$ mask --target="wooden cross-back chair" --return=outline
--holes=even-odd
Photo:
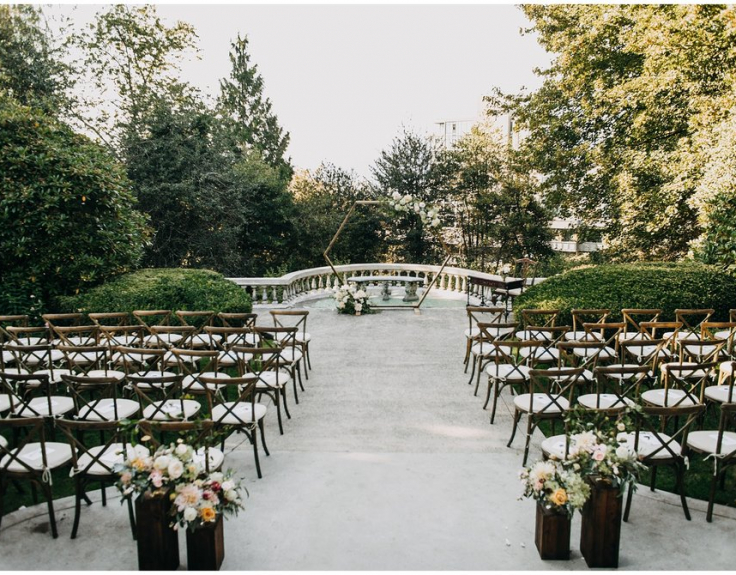
[[[492,355],[494,361],[486,366],[485,371],[488,376],[488,384],[485,403],[482,409],[486,409],[489,402],[492,388],[493,388],[493,403],[490,418],[490,424],[494,423],[498,399],[503,389],[507,386],[511,387],[513,393],[515,387],[517,395],[528,390],[530,369],[526,364],[526,358],[534,353],[524,355],[519,352],[523,348],[529,348],[543,346],[542,342],[534,340],[522,341],[507,339],[503,340],[493,340],[492,345],[496,351]]]
[[[84,325],[86,321],[85,314],[77,312],[75,313],[66,313],[42,314],[42,318],[52,330],[58,327],[71,327]]]
[[[603,326],[606,322],[611,312],[611,309],[599,309],[571,309],[572,321],[572,330],[565,334],[565,338],[568,340],[589,339],[591,333],[590,330],[584,328],[584,324],[594,324]]]
[[[506,323],[506,309],[501,307],[467,306],[466,311],[468,322],[468,328],[464,333],[466,340],[466,348],[464,362],[466,373],[471,352],[472,346],[477,343],[481,336],[481,331],[477,323],[494,324],[499,324]]]
[[[23,374],[0,372],[0,392],[5,396],[9,403],[8,410],[11,416],[24,418],[47,417],[60,417],[74,410],[73,398],[63,395],[52,394],[52,386],[48,374],[35,373],[31,374]]]
[[[661,380],[661,386],[645,391],[641,394],[641,399],[644,404],[663,407],[677,407],[687,405],[704,404],[704,392],[707,385],[711,380],[715,369],[719,364],[715,362],[705,363],[676,365],[670,364],[663,372]]]
[[[297,388],[297,383],[301,391],[305,391],[301,375],[301,368],[303,365],[304,356],[297,344],[296,337],[299,328],[295,327],[255,327],[254,332],[258,338],[258,346],[262,347],[277,346],[281,348],[278,360],[281,367],[288,371],[291,375],[292,380],[295,403],[299,404],[299,398]]]
[[[102,420],[96,421],[69,419],[59,419],[56,424],[72,447],[72,475],[75,487],[75,514],[71,536],[74,540],[78,533],[81,515],[81,504],[84,499],[88,506],[92,503],[87,494],[88,485],[99,482],[102,505],[106,506],[107,500],[105,487],[119,480],[120,476],[115,466],[138,457],[146,457],[150,452],[142,445],[132,445],[128,442],[127,433],[122,430],[117,420]],[[128,498],[127,503],[129,520],[134,540],[136,537],[136,532],[132,498]],[[91,443],[88,439],[90,434],[100,439]]]
[[[675,309],[675,321],[681,323],[681,327],[678,331],[677,338],[680,339],[686,338],[693,339],[698,339],[701,335],[701,326],[703,322],[708,322],[716,310],[710,308],[706,309]],[[665,334],[667,337],[669,334]]]
[[[189,347],[196,349],[208,348],[210,343],[208,335],[204,333],[204,326],[212,326],[215,316],[215,312],[210,310],[208,311],[195,311],[177,310],[175,315],[182,326],[188,326],[196,328],[194,332],[190,337]]]
[[[62,378],[75,405],[74,413],[76,418],[80,420],[101,421],[118,421],[131,418],[139,412],[140,404],[136,401],[122,397],[122,379],[117,376],[92,376],[76,374],[78,375],[63,375]]]
[[[475,395],[477,395],[480,377],[486,365],[493,361],[496,349],[493,345],[494,341],[504,339],[513,333],[518,326],[518,322],[490,322],[490,323],[479,321],[476,325],[480,333],[475,338],[470,350],[470,355],[472,363],[472,367],[468,384],[471,385],[476,378]]]
[[[70,444],[46,441],[46,417],[29,417],[27,418],[10,418],[0,419],[0,432],[7,431],[15,438],[14,443],[7,445],[0,441],[0,522],[3,516],[3,502],[9,481],[28,480],[33,487],[34,496],[38,487],[46,497],[52,537],[57,539],[58,535],[54,509],[51,472],[67,465],[72,461],[72,450]]]
[[[219,442],[216,433],[215,422],[210,419],[202,419],[194,421],[166,421],[143,419],[138,422],[138,427],[142,435],[147,437],[151,452],[155,452],[160,446],[172,443],[172,439],[176,441],[180,440],[197,448],[193,454],[193,460],[207,474],[221,470],[223,466],[225,457],[223,450],[214,446]]]
[[[216,315],[224,327],[243,327],[252,328],[256,326],[258,314],[254,313],[238,312],[221,312]]]
[[[295,343],[300,349],[306,360],[306,363],[305,376],[308,380],[308,370],[312,370],[309,348],[309,344],[313,336],[307,330],[307,321],[309,314],[309,310],[270,310],[274,323],[274,327],[297,327],[298,329],[294,337]]]
[[[641,339],[645,337],[642,333],[640,322],[656,322],[663,311],[662,309],[626,308],[621,310],[623,321],[626,325],[623,331],[618,338],[622,341],[633,339]]]

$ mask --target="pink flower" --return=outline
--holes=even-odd
[[[156,488],[160,488],[163,483],[163,476],[160,470],[155,470],[151,472],[149,478],[150,480]]]
[[[127,484],[131,482],[132,478],[132,474],[129,472],[125,472],[121,474],[120,479],[123,484]]]
[[[601,461],[605,458],[605,454],[604,452],[600,450],[596,450],[593,454],[593,458],[597,461]]]

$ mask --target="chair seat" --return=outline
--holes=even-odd
[[[736,365],[736,362],[728,361],[720,364],[719,368],[719,372],[723,373],[727,375],[733,375],[734,371],[734,365]]]
[[[649,338],[643,334],[638,332],[624,332],[617,335],[618,342],[647,340]]]
[[[6,394],[0,394],[0,413],[9,410],[11,406],[10,400],[10,396]],[[14,406],[19,401],[14,398],[13,402]]]
[[[668,362],[660,364],[660,368],[663,373],[670,372],[676,377],[682,379],[700,379],[706,376],[706,371],[701,369],[692,371],[688,370],[681,370],[676,368],[681,367],[693,367],[699,364],[691,362]]]
[[[222,339],[221,335],[213,334],[212,336],[205,334],[195,334],[189,340],[193,348],[209,348],[213,341],[219,343]]]
[[[3,350],[0,355],[1,355],[2,364],[0,364],[1,365],[11,364],[15,362],[15,357],[11,352]]]
[[[701,338],[700,334],[694,333],[687,330],[677,331],[676,340],[680,341],[683,340],[699,341]],[[662,339],[672,339],[675,335],[675,331],[667,331],[662,333]]]
[[[37,397],[24,404],[17,405],[13,411],[14,415],[22,417],[58,416],[66,414],[74,410],[75,406],[72,398],[64,396],[51,396],[50,403],[47,397]]]
[[[123,455],[124,447],[122,443],[113,443],[108,446],[102,445],[91,447],[87,451],[79,455],[77,461],[77,469],[89,475],[102,476],[118,475],[117,473],[108,471],[105,466],[112,468],[117,464],[123,464],[125,460]],[[151,453],[145,446],[138,444],[134,446],[128,445],[124,448],[127,452],[127,459],[130,460],[140,457],[146,457]],[[74,470],[71,470],[70,476],[74,476]]]
[[[126,354],[126,358],[130,363],[139,365],[143,363],[147,362],[157,357],[155,354],[145,353],[137,353],[133,354]],[[124,360],[123,357],[123,353],[117,352],[112,355],[111,361],[115,364],[122,364]]]
[[[705,387],[704,394],[707,399],[720,403],[736,402],[736,388],[733,388],[729,385],[718,385],[714,386]]]
[[[641,431],[639,435],[637,450],[637,454],[640,460],[646,459],[655,460],[667,460],[673,457],[670,449],[677,455],[681,454],[682,449],[679,443],[675,441],[670,441],[671,437],[664,433],[659,433],[660,440],[651,432]],[[627,433],[626,444],[633,450],[635,444],[635,433]],[[663,447],[663,443],[667,443],[669,448]]]
[[[480,330],[477,326],[464,330],[464,336],[467,338],[471,339],[475,339],[480,336]]]
[[[530,368],[526,366],[516,366],[509,364],[498,364],[493,363],[488,365],[485,370],[488,376],[493,379],[498,379],[504,381],[519,382],[523,382],[529,379],[529,374]]]
[[[243,402],[239,403],[231,402],[226,403],[214,406],[212,412],[212,419],[219,423],[229,425],[238,425],[255,423],[260,420],[265,416],[267,409],[265,405],[255,402],[253,410],[250,402]]]
[[[558,395],[542,393],[527,394],[529,393],[514,397],[514,405],[518,410],[529,413],[530,411],[530,395],[533,395],[531,399],[531,413],[559,413],[569,408],[569,403],[567,399]],[[553,399],[557,401],[557,403],[553,403]]]
[[[30,373],[27,369],[21,368],[6,368],[1,372],[3,373],[13,375],[25,375]]]
[[[638,373],[625,374],[613,372],[614,373],[607,373],[606,377],[614,379],[625,380],[631,379],[635,377],[639,377],[642,375]],[[625,364],[615,363],[614,366],[618,368],[637,368],[642,367],[638,364],[626,363]],[[652,370],[648,370],[646,374],[647,377],[652,378],[654,377]]]
[[[124,380],[126,376],[125,372],[117,370],[107,370],[102,369],[98,370],[91,370],[86,373],[86,376],[92,378],[113,378],[120,381]]]
[[[532,340],[541,341],[550,341],[550,334],[547,332],[535,330],[525,330],[517,331],[515,335],[517,339],[524,341]]]
[[[207,462],[210,473],[221,469],[224,462],[225,455],[219,448],[210,447],[207,451],[203,446],[194,453],[192,458],[194,462],[199,464],[203,469],[207,467],[205,465]]]
[[[266,389],[270,387],[282,387],[291,382],[291,375],[286,370],[280,370],[278,371],[265,371],[260,373],[258,382],[256,383],[256,387],[262,389]]]
[[[498,353],[496,347],[490,343],[486,341],[487,342],[473,344],[471,348],[471,354],[475,356],[480,356],[485,358],[490,357],[495,357]]]
[[[26,365],[33,366],[41,364],[46,364],[50,361],[54,363],[58,362],[65,358],[62,351],[55,349],[48,350],[50,351],[34,352],[23,355],[23,361]]]
[[[167,345],[173,345],[181,341],[183,338],[182,336],[176,333],[161,333],[156,335],[152,334],[144,337],[143,342],[144,346],[151,347],[155,347],[160,346],[162,342]]]
[[[137,336],[131,335],[121,335],[111,334],[107,336],[107,345],[112,346],[132,347],[138,345],[141,339]]]
[[[64,443],[50,442],[46,442],[45,446],[47,469],[54,469],[62,466],[70,462],[72,458],[71,445]],[[20,460],[34,470],[39,472],[43,470],[43,461],[42,444],[40,443],[30,443],[26,445],[18,452],[17,448],[11,452],[17,455]],[[25,473],[29,470],[18,461],[13,460],[7,467],[7,471]],[[10,459],[10,455],[5,455],[0,460],[0,468],[4,468]]]
[[[78,418],[83,420],[100,421],[111,421],[117,419],[127,419],[139,411],[140,407],[139,403],[133,400],[127,399],[118,399],[106,398],[91,402],[80,409],[78,414]],[[117,407],[117,417],[115,417],[116,409]]]
[[[560,356],[560,351],[556,348],[535,348],[521,347],[519,351],[520,356],[526,358],[531,358],[538,362],[556,362]]]
[[[130,375],[131,378],[144,378],[147,380],[134,383],[141,389],[166,388],[174,384],[170,381],[162,383],[158,383],[156,380],[161,379],[175,377],[175,373],[167,371],[148,371],[150,372],[141,371]]]
[[[566,437],[565,433],[546,438],[541,445],[542,452],[548,459],[565,460]]]
[[[289,363],[296,363],[302,359],[303,355],[302,351],[298,349],[294,348],[286,348],[281,350],[280,356],[283,360]]]
[[[594,332],[593,333],[589,333],[584,330],[579,330],[575,331],[571,331],[567,332],[563,336],[565,340],[570,341],[600,341],[600,335]]]
[[[226,342],[229,344],[235,343],[236,345],[245,347],[248,346],[257,346],[259,339],[257,333],[248,332],[244,334],[231,334],[227,336]]]
[[[652,389],[642,393],[641,396],[642,401],[650,405],[665,407],[685,406],[698,405],[697,397],[688,397],[685,391],[677,389],[671,389],[667,390],[661,389]]]
[[[666,348],[662,348],[657,351],[657,345],[647,345],[644,343],[641,345],[630,346],[627,348],[629,353],[636,354],[640,358],[647,358],[652,357],[656,351],[658,358],[666,358],[670,357],[670,353]]]
[[[173,419],[189,419],[195,416],[201,408],[201,405],[195,400],[186,399],[182,400],[171,399],[169,400],[154,402],[143,409],[143,419],[152,419],[157,421]]]
[[[732,334],[732,330],[720,330],[722,331],[718,331],[713,334],[714,339],[727,340],[730,338]]]
[[[621,400],[617,395],[608,393],[603,393],[599,394],[585,394],[578,397],[578,403],[587,409],[593,410],[600,409],[606,410],[615,409],[623,409],[627,406],[633,407],[636,403],[632,400],[625,397]]]
[[[34,375],[49,375],[49,382],[53,384],[57,384],[62,381],[61,376],[64,375],[73,375],[72,371],[68,369],[45,369],[41,370],[33,371]]]
[[[184,392],[203,393],[207,389],[215,391],[223,387],[224,384],[214,384],[210,383],[206,385],[199,381],[199,377],[226,379],[230,379],[230,375],[220,372],[204,372],[199,374],[186,376],[182,381],[182,387]]]
[[[573,348],[573,354],[578,357],[585,358],[598,356],[598,359],[609,360],[617,357],[616,351],[610,347],[606,346],[602,348]]]
[[[691,431],[688,436],[687,445],[696,450],[705,453],[717,453],[718,430],[704,430],[702,431]],[[721,447],[719,455],[730,456],[736,455],[736,432],[728,431],[724,431]]]
[[[298,332],[295,336],[294,340],[298,343],[308,343],[312,338],[311,334],[307,332]]]
[[[67,352],[67,357],[70,362],[76,365],[89,365],[97,363],[106,353],[90,352]]]
[[[221,351],[218,355],[218,365],[226,367],[231,367],[237,365],[239,358],[245,361],[250,361],[253,357],[253,355],[249,353],[238,353],[225,351]]]

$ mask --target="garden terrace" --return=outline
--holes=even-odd
[[[511,427],[510,396],[504,396],[494,426],[461,369],[467,320],[465,309],[423,309],[419,315],[388,311],[358,318],[310,307],[309,330],[313,336],[311,352],[313,367],[298,406],[291,404],[292,419],[284,422],[285,434],[280,437],[272,406],[265,426],[271,457],[261,456],[263,479],[257,479],[250,447],[241,435],[228,440],[225,466],[243,477],[250,493],[244,513],[225,522],[225,570],[425,569],[532,570],[585,569],[579,550],[580,516],[573,518],[571,561],[541,562],[534,546],[534,501],[517,499],[521,491],[517,475],[521,465],[523,440],[505,447]],[[60,538],[51,540],[45,505],[18,510],[3,518],[0,536],[3,569],[136,569],[136,546],[130,535],[126,509],[111,489],[106,509],[99,504],[99,491],[92,494],[94,505],[83,508],[78,539],[69,542],[74,498],[56,501]],[[736,528],[736,509],[717,506],[713,524],[705,521],[705,502],[689,499],[693,521],[684,520],[678,496],[642,487],[635,494],[630,521],[622,525],[620,568],[627,570],[712,570],[733,568],[733,558],[729,553]],[[539,457],[540,434],[533,437],[531,461]],[[181,561],[186,558],[181,534]]]

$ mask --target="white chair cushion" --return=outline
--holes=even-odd
[[[643,334],[636,332],[626,332],[624,333],[620,333],[616,336],[619,342],[630,341],[636,341],[650,339]]]
[[[637,373],[624,374],[618,373],[612,372],[614,373],[607,373],[606,377],[614,379],[624,380],[628,380],[637,377],[641,377],[641,374]],[[612,367],[623,368],[635,368],[642,367],[638,364],[633,364],[629,363],[621,364],[617,363],[612,365]],[[649,378],[653,377],[653,373],[649,369],[646,374]]]
[[[202,376],[209,378],[230,379],[230,375],[220,372],[203,372],[197,375],[189,375],[185,377],[182,382],[182,386],[184,393],[189,392],[200,393],[204,392],[206,388],[215,391],[221,388],[225,384],[208,384],[205,386],[198,378]]]
[[[8,441],[2,436],[0,436],[0,446],[6,448],[8,445]]]
[[[522,347],[519,351],[520,356],[526,358],[533,358],[534,361],[541,362],[556,362],[560,356],[560,351],[556,348],[536,348]]]
[[[558,413],[569,408],[569,404],[568,400],[558,395],[553,395],[541,393],[534,393],[532,398],[531,413]],[[514,404],[516,408],[524,412],[529,412],[530,404],[530,394],[522,394],[514,397]],[[558,403],[553,403],[553,397]]]
[[[732,330],[724,330],[716,332],[715,332],[713,336],[716,339],[727,340],[730,338],[732,334]]]
[[[298,332],[295,336],[295,338],[296,342],[301,343],[306,343],[310,341],[311,341],[312,337],[310,333],[306,332]]]
[[[594,410],[597,409],[623,409],[626,405],[633,407],[636,403],[628,398],[619,399],[615,394],[603,393],[599,394],[585,394],[578,397],[578,403],[588,409]]]
[[[278,371],[264,371],[259,374],[259,379],[256,385],[257,388],[282,387],[290,382],[291,382],[291,376],[288,371],[280,370]]]
[[[61,375],[73,375],[73,371],[66,369],[55,369],[51,370],[47,369],[40,370],[34,371],[34,375],[40,374],[49,376],[49,382],[54,384],[62,382]]]
[[[566,435],[564,434],[548,437],[541,443],[541,448],[544,455],[551,459],[561,460],[565,459]]]
[[[10,409],[10,396],[6,394],[0,394],[0,413],[1,413]],[[19,401],[15,398],[12,404],[15,404]]]
[[[482,343],[475,343],[471,348],[471,354],[475,356],[488,357],[494,357],[497,355],[497,351],[494,345],[486,341]]]
[[[516,338],[523,341],[525,340],[550,341],[550,334],[547,332],[535,330],[523,330],[515,332]]]
[[[671,459],[672,457],[670,450],[676,454],[680,455],[682,449],[679,443],[675,441],[669,442],[670,436],[664,433],[659,433],[660,441],[652,432],[642,431],[639,434],[637,453],[640,459],[650,458],[654,460],[661,459]],[[635,444],[635,433],[628,433],[626,443],[633,450]],[[669,449],[662,445],[668,442]]]
[[[71,445],[65,443],[49,442],[45,442],[47,466],[50,470],[62,466],[71,461],[72,457]],[[34,470],[40,471],[43,470],[43,455],[40,442],[38,443],[31,443],[24,446],[19,453],[19,458],[26,464]],[[8,471],[15,472],[29,472],[22,464],[14,460],[7,467]],[[10,455],[6,455],[0,459],[0,467],[4,467],[10,459]],[[18,454],[17,448],[12,452]]]
[[[125,372],[117,370],[113,370],[109,369],[107,370],[102,369],[98,370],[91,370],[87,372],[86,376],[93,378],[113,378],[117,380],[122,381],[126,376]]]
[[[155,380],[177,376],[175,373],[167,371],[140,371],[131,375],[139,377],[145,377],[147,381],[143,382],[136,382],[137,387],[143,390],[155,388],[166,388],[174,384],[170,381],[162,383],[158,382]]]
[[[674,377],[681,379],[698,379],[703,378],[706,374],[706,370],[697,370],[693,371],[676,369],[679,367],[693,367],[697,365],[696,363],[688,362],[667,362],[660,364],[660,368],[663,373],[667,372],[671,372]]]
[[[573,348],[573,354],[578,357],[583,358],[594,357],[597,355],[599,360],[614,359],[617,355],[614,349],[606,346],[602,348]]]
[[[37,397],[30,400],[27,404],[14,406],[14,415],[22,417],[57,416],[66,414],[74,410],[74,403],[72,397],[58,396],[51,396],[50,401],[50,410],[49,407],[49,402],[46,397]]]
[[[244,334],[232,334],[228,335],[226,340],[228,344],[235,344],[243,347],[250,346],[257,346],[259,339],[257,333],[248,332]]]
[[[665,407],[685,406],[698,404],[697,397],[687,397],[685,391],[677,389],[670,389],[666,391],[663,389],[652,389],[642,393],[641,398],[645,403],[656,406]]]
[[[253,355],[249,353],[238,353],[225,351],[221,351],[218,355],[218,364],[222,366],[232,366],[237,365],[238,359],[242,359],[244,361],[250,361],[253,357]]]
[[[105,398],[93,402],[80,408],[78,418],[83,420],[100,421],[110,421],[115,419],[115,409],[117,406],[117,419],[127,419],[139,411],[140,407],[139,403],[133,400]]]
[[[281,350],[280,357],[285,361],[291,363],[295,363],[301,360],[304,354],[298,349],[286,348]]]
[[[204,469],[206,461],[204,457],[208,456],[208,463],[210,472],[218,471],[223,466],[225,455],[219,448],[210,447],[207,451],[204,447],[200,447],[193,455],[193,461],[200,464]]]
[[[705,430],[701,431],[693,431],[688,434],[687,445],[699,451],[707,453],[716,453],[717,442],[718,438],[718,431],[714,430]],[[736,454],[736,432],[728,431],[724,431],[720,453],[722,455],[732,456]]]
[[[156,420],[183,419],[189,419],[196,415],[202,406],[195,400],[181,400],[169,399],[171,400],[159,401],[145,407],[143,411],[143,418]],[[183,414],[182,411],[182,404],[183,406]]]
[[[172,345],[177,343],[182,340],[182,336],[176,333],[159,333],[161,334],[145,336],[143,339],[144,346],[158,346],[163,342],[166,344]]]
[[[584,330],[578,330],[576,331],[572,331],[566,332],[563,336],[565,340],[570,341],[600,341],[600,336],[597,332],[589,333]]]
[[[517,381],[522,382],[528,380],[530,368],[526,366],[515,366],[508,364],[498,364],[492,363],[487,366],[485,370],[487,374],[490,378],[513,382]]]
[[[46,364],[49,362],[49,358],[52,363],[60,362],[64,358],[64,354],[59,350],[53,349],[49,351],[32,352],[23,356],[23,361],[28,365],[33,365]]]
[[[730,396],[730,402],[736,402],[736,388],[733,388],[729,385],[718,385],[714,386],[705,387],[704,394],[707,399],[720,403],[724,403],[729,402],[729,394]]]
[[[228,425],[240,425],[244,423],[255,423],[264,417],[267,410],[265,405],[258,403],[254,404],[255,410],[252,411],[250,402],[243,402],[239,403],[231,402],[223,404],[219,404],[213,407],[212,414],[213,421]]]
[[[108,446],[102,445],[92,447],[78,456],[77,463],[78,470],[85,472],[89,475],[105,476],[114,474],[107,470],[105,466],[112,468],[117,464],[123,464],[125,459],[123,455],[123,443],[113,443]],[[134,446],[130,445],[126,445],[127,457],[128,460],[147,456],[151,453],[145,446],[138,444]],[[74,470],[71,470],[70,476],[74,476]],[[93,460],[100,460],[91,465]]]
[[[734,371],[734,365],[736,365],[736,362],[728,361],[729,362],[724,362],[720,364],[719,368],[719,372],[723,373],[727,375],[733,375]]]
[[[464,330],[464,334],[466,338],[474,339],[478,337],[480,334],[480,330],[477,326]]]
[[[3,350],[1,354],[2,358],[2,363],[3,365],[7,364],[11,364],[15,362],[15,355],[8,351]]]

